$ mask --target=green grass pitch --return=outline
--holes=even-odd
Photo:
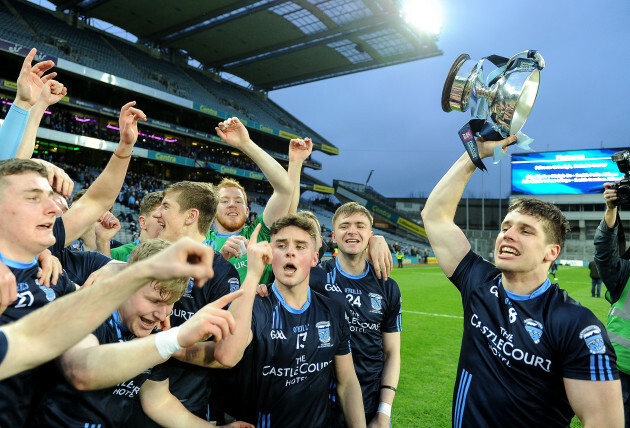
[[[394,268],[391,275],[398,283],[402,294],[403,324],[401,355],[402,359],[400,380],[392,412],[392,427],[451,427],[451,403],[459,353],[463,322],[460,294],[455,287],[444,275],[437,265],[424,266],[406,266],[402,269]],[[558,282],[561,288],[567,290],[570,296],[593,311],[604,324],[610,306],[604,298],[592,298],[590,293],[591,283],[587,267],[560,266],[557,273]],[[582,427],[578,420],[574,419],[572,427]],[[602,296],[605,290],[603,286]]]

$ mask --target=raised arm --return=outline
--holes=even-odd
[[[183,277],[193,277],[198,285],[203,283],[213,276],[212,264],[213,254],[211,248],[196,243],[189,239],[182,239],[165,250],[132,266],[111,277],[83,289],[60,298],[14,323],[3,326],[0,330],[6,337],[9,349],[0,364],[0,380],[41,364],[58,356],[96,329],[110,314],[140,288],[153,279],[160,280]]]
[[[281,165],[267,153],[253,142],[249,137],[249,133],[245,127],[237,118],[234,117],[220,123],[216,130],[218,136],[227,144],[238,149],[247,155],[257,165],[273,187],[274,191],[265,207],[263,214],[263,220],[265,224],[269,226],[279,218],[287,214],[290,206],[293,189],[287,173]]]
[[[43,74],[55,65],[52,61],[45,61],[32,66],[32,62],[36,54],[36,49],[32,49],[25,58],[19,75],[17,81],[17,92],[15,100],[6,117],[3,125],[0,129],[0,159],[7,159],[15,157],[19,146],[22,140],[30,113],[31,108],[39,98],[41,90],[48,81],[56,76],[55,72],[45,75]],[[29,154],[26,158],[30,158]]]
[[[130,161],[133,147],[137,140],[138,132],[137,123],[139,119],[146,120],[146,116],[141,110],[134,108],[135,100],[122,107],[119,119],[120,133],[120,141],[104,170],[88,189],[84,196],[74,203],[62,217],[66,232],[65,246],[69,245],[77,239],[107,211],[112,207],[119,193],[125,178]]]
[[[465,187],[476,168],[468,154],[464,153],[441,179],[431,193],[422,212],[422,217],[426,232],[439,264],[446,276],[450,277],[471,247],[464,233],[454,222],[455,213]],[[494,147],[500,143],[505,149],[517,139],[515,135],[504,140],[497,142],[477,140],[478,153],[482,159],[492,155]]]
[[[291,139],[289,145],[289,156],[288,173],[293,189],[291,204],[288,213],[296,213],[298,207],[300,196],[300,179],[303,163],[312,153],[313,144],[311,139],[307,137],[304,139]]]
[[[43,116],[47,108],[61,100],[67,93],[67,88],[62,84],[54,80],[49,80],[44,85],[37,100],[32,107],[30,113],[21,141],[20,145],[15,156],[17,158],[30,159],[33,153],[35,144],[37,131],[40,125]]]
[[[108,210],[98,221],[95,226],[96,248],[98,252],[111,258],[111,246],[110,241],[121,229],[120,221]]]
[[[343,355],[336,355],[334,358],[334,365],[337,382],[337,391],[347,426],[351,428],[358,427],[365,427],[366,425],[362,394],[361,388],[355,371],[351,353]]]
[[[253,336],[251,328],[253,303],[255,299],[258,282],[263,272],[265,265],[270,263],[272,259],[271,246],[267,241],[257,242],[261,226],[259,223],[253,232],[247,247],[248,264],[247,275],[240,288],[243,292],[243,296],[231,305],[229,311],[233,314],[236,325],[235,333],[215,344],[215,361],[226,367],[232,367],[240,361],[246,348],[252,340]]]

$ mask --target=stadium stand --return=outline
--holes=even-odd
[[[42,54],[55,56],[87,68],[108,73],[155,90],[197,103],[210,109],[210,115],[217,113],[216,121],[234,115],[244,119],[245,123],[267,131],[269,128],[289,131],[288,135],[310,136],[330,147],[335,147],[272,101],[264,93],[251,90],[221,79],[214,73],[189,66],[184,57],[173,52],[160,51],[126,41],[89,27],[71,14],[54,13],[28,3],[2,1],[0,5],[0,39],[26,47],[37,47]],[[158,120],[143,127],[137,147],[191,159],[207,161],[222,165],[220,173],[230,173],[235,168],[254,173],[259,170],[247,159],[234,155],[233,150],[222,146],[213,135],[213,128],[217,122],[189,119],[189,128],[181,126],[188,115],[182,107],[170,108],[169,115],[165,116],[162,107]],[[45,116],[41,126],[64,133],[95,138],[113,143],[117,143],[117,131],[111,96],[105,96],[88,81],[87,86],[92,91],[70,92],[71,100],[59,103],[51,114]],[[39,156],[60,161],[74,161],[87,154],[92,167],[102,166],[103,156],[83,148],[77,153],[71,153],[60,144],[42,139],[38,144]],[[189,167],[167,166],[163,168],[149,161],[133,164],[143,173],[159,177],[176,179],[200,177],[198,172],[191,172]],[[256,141],[281,162],[286,164],[286,139],[264,133],[255,133]],[[375,229],[376,233],[384,235],[388,241],[397,242],[408,248],[418,246],[419,242],[388,230]],[[314,208],[328,232],[332,229],[332,212],[322,208]],[[268,192],[269,188],[258,180],[237,178],[246,182],[246,187],[256,192]],[[70,82],[70,87],[86,87],[85,78],[77,78],[58,68],[59,72]],[[304,174],[303,189],[319,189],[325,184]],[[123,213],[124,217],[137,217],[137,213],[122,203],[114,207],[114,214]],[[123,221],[122,241],[130,240],[134,231],[130,229],[134,221]],[[123,84],[111,91],[117,99],[129,99]],[[2,110],[7,111],[11,85],[5,83]],[[151,104],[172,105],[165,94],[164,101],[150,97]],[[321,163],[312,158],[304,165],[313,168],[321,169]],[[211,180],[219,176],[204,170],[204,179]],[[263,212],[261,206],[254,205],[253,211]],[[370,195],[380,200],[380,194]]]

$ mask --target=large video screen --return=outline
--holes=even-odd
[[[512,155],[512,193],[519,194],[542,195],[581,194],[601,193],[603,189],[603,183],[617,181],[623,177],[618,168],[617,163],[611,160],[611,155],[625,149],[593,149],[591,150],[581,150],[554,152],[520,153]]]

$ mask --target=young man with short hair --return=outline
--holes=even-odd
[[[0,162],[0,215],[3,220],[0,224],[0,256],[17,280],[17,298],[0,317],[0,378],[5,379],[0,382],[0,426],[21,426],[26,418],[37,378],[32,368],[60,354],[93,330],[118,306],[151,278],[166,280],[174,273],[208,272],[207,268],[187,264],[187,254],[196,255],[204,262],[208,257],[204,248],[184,243],[176,246],[164,256],[172,259],[153,258],[138,264],[136,268],[84,290],[59,299],[77,288],[63,273],[54,287],[46,288],[37,281],[38,267],[36,257],[41,251],[64,239],[55,237],[53,226],[60,210],[52,199],[53,192],[48,181],[48,171],[40,164],[30,160],[12,159]]]
[[[177,350],[191,346],[213,334],[216,341],[228,334],[233,326],[233,320],[230,313],[220,308],[238,295],[232,295],[205,307],[179,327],[155,334],[151,334],[169,315],[175,302],[184,294],[189,282],[188,276],[165,281],[151,281],[139,290],[118,308],[101,326],[59,357],[58,364],[66,380],[59,383],[40,400],[38,414],[32,422],[37,426],[63,425],[68,426],[121,426],[127,423],[132,415],[133,401],[151,372],[151,368],[169,358]],[[171,244],[163,240],[155,239],[146,241],[134,249],[129,260],[129,267],[167,248]],[[183,426],[194,424],[211,426],[190,413],[180,404],[168,407],[169,417],[176,417]],[[162,396],[162,400],[178,400]]]
[[[147,239],[155,239],[159,234],[161,228],[153,214],[162,203],[163,195],[163,191],[147,193],[141,201],[140,206],[138,221],[140,229],[140,234],[137,240],[119,247],[111,249],[111,257],[117,260],[126,262],[133,249],[139,244],[143,242]]]
[[[339,249],[338,256],[319,265],[312,270],[310,284],[313,290],[337,301],[345,307],[345,316],[349,323],[354,366],[361,386],[366,418],[369,425],[386,427],[390,425],[391,409],[398,384],[400,369],[400,346],[402,326],[401,317],[401,297],[399,287],[393,279],[379,279],[372,265],[365,258],[366,250],[369,240],[373,236],[372,227],[373,219],[371,213],[364,207],[355,202],[349,202],[338,208],[333,217],[333,226],[332,237]],[[330,405],[338,409],[337,402],[333,398]]]
[[[345,319],[343,307],[338,303],[311,290],[309,286],[310,269],[316,265],[315,239],[316,232],[311,220],[292,214],[278,219],[271,227],[271,243],[256,241],[259,225],[252,236],[253,243],[248,246],[248,265],[247,277],[241,288],[246,293],[230,307],[237,324],[235,335],[217,344],[215,348],[215,360],[226,366],[233,366],[240,361],[247,348],[253,352],[254,378],[250,387],[259,392],[256,399],[257,427],[298,426],[330,427],[331,417],[328,399],[333,370],[336,376],[338,396],[349,427],[366,426],[360,387],[353,367],[348,324]],[[271,261],[276,279],[267,298],[256,297],[256,288],[264,266]]]
[[[549,267],[558,258],[564,243],[569,222],[555,205],[532,199],[514,200],[503,221],[495,245],[495,266],[473,252],[467,238],[454,221],[456,209],[466,184],[477,167],[465,152],[433,189],[422,212],[426,232],[441,269],[461,293],[464,313],[464,329],[452,407],[453,427],[502,426],[568,426],[575,413],[585,426],[619,427],[623,425],[621,390],[614,351],[603,326],[591,311],[581,306],[547,278]],[[517,139],[513,136],[499,142],[476,140],[479,158],[491,157],[498,144],[504,150]]]
[[[161,205],[152,213],[161,229],[157,237],[173,242],[185,236],[194,241],[208,245],[205,236],[216,214],[218,200],[212,184],[185,181],[172,184],[164,190]],[[166,387],[193,413],[201,417],[206,417],[210,391],[209,386],[210,371],[206,368],[180,361],[172,358],[165,365],[167,369],[159,374],[168,373],[167,379],[162,375],[152,377],[146,384],[147,392]],[[174,306],[170,318],[171,326],[177,326],[182,324],[204,306],[227,294],[238,290],[240,286],[239,276],[234,267],[223,258],[219,252],[215,252],[213,261],[214,277],[200,288],[189,286],[184,295]]]

